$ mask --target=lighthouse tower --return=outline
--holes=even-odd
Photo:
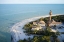
[[[51,20],[52,15],[52,11],[50,9],[49,16],[49,20],[51,23],[52,18]]]

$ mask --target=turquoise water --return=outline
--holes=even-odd
[[[0,4],[0,42],[11,42],[10,28],[16,23],[21,21],[25,19],[37,16],[43,16],[41,15],[45,16],[43,15],[48,15],[50,10],[52,10],[54,16],[54,14],[64,14],[64,4]]]

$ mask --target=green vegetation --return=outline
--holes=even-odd
[[[58,15],[56,16],[52,16],[52,20],[53,19],[58,22],[64,22],[64,15]],[[31,23],[26,24],[23,29],[27,30],[28,32],[32,29],[33,23],[34,22],[29,22]],[[37,22],[42,20],[46,23],[48,20],[49,22],[49,17],[44,17],[46,18],[41,18],[37,20],[34,21]]]
[[[31,33],[32,32],[31,28],[32,30],[32,24],[33,26],[32,22],[31,22],[27,24],[22,28],[26,30],[23,32],[27,33]]]
[[[50,32],[51,30],[49,27],[45,30],[43,35],[39,35],[32,37],[34,38],[23,39],[25,40],[20,40],[17,42],[52,42],[51,38],[52,36],[53,41],[56,42],[60,42],[58,38],[57,38],[59,34],[59,32],[53,33],[55,32]],[[35,32],[37,32],[36,30]]]
[[[28,34],[33,34],[38,35],[33,37],[34,38],[23,39],[25,40],[20,40],[17,42],[60,42],[58,38],[58,34],[59,35],[61,34],[57,31],[58,32],[51,32],[51,27],[46,27],[45,31],[44,29],[38,30],[31,31],[33,30],[31,30],[33,25],[33,22],[29,22],[31,23],[26,24],[23,29],[25,29],[25,31],[24,32]],[[53,19],[58,22],[64,22],[64,15],[58,15],[56,16],[52,16],[52,20]],[[46,18],[41,18],[35,21],[35,22],[42,21],[43,20],[46,24],[49,20],[49,17],[44,17]],[[56,26],[55,24],[53,28],[57,29],[56,28]],[[51,39],[52,37],[52,41]],[[63,32],[63,34],[64,34],[64,33]]]
[[[49,22],[49,17],[46,17],[43,19],[46,24],[48,20]]]
[[[58,15],[56,16],[52,16],[52,20],[53,19],[58,22],[64,22],[64,15]]]
[[[43,21],[45,19],[43,17],[39,19],[39,21]]]
[[[57,22],[64,22],[64,15],[58,15],[56,16],[52,16],[52,20],[53,19]],[[46,23],[48,21],[49,17],[46,17],[43,19]]]

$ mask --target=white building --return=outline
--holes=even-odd
[[[41,22],[33,22],[32,30],[41,30],[44,26],[45,28],[45,22],[43,21],[39,21]]]

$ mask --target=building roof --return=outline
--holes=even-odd
[[[61,24],[61,22],[57,22],[53,20],[51,24]]]
[[[41,24],[45,24],[45,22],[43,21],[38,22]]]
[[[38,22],[33,22],[33,25],[36,25],[37,23]]]

